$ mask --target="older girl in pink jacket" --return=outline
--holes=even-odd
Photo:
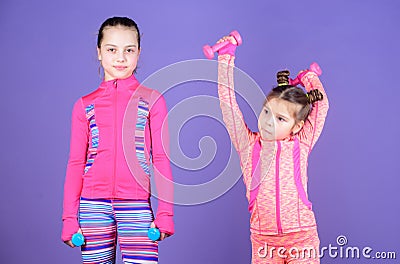
[[[223,118],[234,146],[239,154],[251,216],[250,225],[252,248],[252,263],[319,263],[318,253],[319,243],[315,218],[307,193],[307,167],[309,154],[321,134],[328,109],[328,98],[316,73],[309,71],[302,71],[297,77],[308,92],[304,93],[303,89],[289,85],[289,71],[278,72],[278,86],[268,94],[258,119],[258,132],[249,131],[235,98],[233,73],[236,43],[234,37],[226,36],[219,41],[231,41],[229,45],[219,51],[218,90]]]
[[[168,133],[167,110],[164,98],[159,92],[141,85],[134,75],[140,53],[140,34],[137,24],[131,19],[124,17],[113,17],[104,21],[99,30],[97,45],[98,58],[104,70],[104,80],[95,91],[78,99],[73,108],[72,117],[70,152],[65,181],[64,194],[62,239],[67,245],[74,247],[71,238],[75,232],[83,233],[86,243],[81,247],[83,263],[115,263],[117,241],[120,246],[123,263],[158,263],[158,241],[152,241],[147,234],[150,227],[158,227],[161,233],[160,241],[174,233],[173,212],[173,191],[171,167],[168,157]],[[150,176],[155,178],[158,196],[158,209],[154,216],[150,203]]]

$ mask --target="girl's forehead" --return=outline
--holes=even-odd
[[[301,105],[294,103],[278,98],[273,98],[267,102],[266,107],[270,108],[273,112],[279,114],[283,114],[295,117],[300,109]]]
[[[110,27],[105,27],[103,31],[103,41],[109,39],[121,39],[119,38],[131,39],[131,41],[133,41],[137,42],[137,33],[136,29],[122,26],[108,26]]]
[[[138,31],[133,27],[129,27],[121,25],[116,25],[114,26],[108,26],[104,27],[103,31],[106,32],[104,31],[115,30],[130,30],[136,33]]]

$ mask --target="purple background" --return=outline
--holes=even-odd
[[[377,251],[396,251],[400,259],[399,238],[399,201],[400,169],[398,133],[400,129],[398,111],[400,91],[397,83],[400,57],[399,16],[400,2],[396,0],[366,1],[343,0],[331,1],[306,0],[302,1],[150,1],[44,1],[1,0],[0,9],[2,102],[0,108],[2,118],[0,170],[1,176],[0,192],[3,198],[0,206],[1,218],[0,222],[1,232],[0,263],[80,263],[80,251],[66,247],[60,240],[63,186],[69,146],[70,118],[73,103],[79,97],[95,89],[100,81],[95,49],[96,33],[101,23],[110,15],[128,16],[136,20],[143,34],[142,50],[137,77],[141,81],[162,67],[184,60],[203,58],[201,47],[236,28],[242,35],[244,43],[238,50],[236,64],[253,78],[267,92],[274,84],[276,70],[288,67],[294,74],[316,60],[325,71],[321,78],[330,97],[331,106],[324,132],[311,156],[309,167],[309,194],[314,206],[322,246],[335,245],[337,236],[346,235],[349,246],[370,247]],[[250,263],[249,219],[243,184],[240,180],[231,190],[218,199],[202,205],[176,207],[176,235],[160,244],[160,263]],[[174,175],[179,179],[208,179],[223,168],[230,142],[222,125],[206,117],[198,117],[186,123],[179,136],[185,156],[199,156],[198,141],[205,136],[213,137],[217,145],[217,153],[214,161],[205,169],[193,172],[173,166]],[[205,94],[216,96],[216,84],[189,83],[172,89],[165,95],[169,109],[187,97]],[[321,263],[350,263],[367,261],[324,257]],[[243,107],[243,111],[251,128],[256,129],[256,119]],[[371,263],[396,263],[389,260],[384,261],[370,260]]]

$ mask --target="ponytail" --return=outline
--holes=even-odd
[[[309,104],[314,104],[315,102],[323,100],[323,94],[317,89],[313,89],[315,90],[311,90],[306,94],[308,99]]]

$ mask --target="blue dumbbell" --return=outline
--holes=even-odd
[[[160,239],[160,232],[158,228],[149,228],[148,233],[149,240],[150,238],[152,241],[156,241]]]
[[[72,239],[71,240],[73,244],[77,247],[79,247],[83,245],[84,243],[84,236],[80,233],[75,233],[72,237]]]

